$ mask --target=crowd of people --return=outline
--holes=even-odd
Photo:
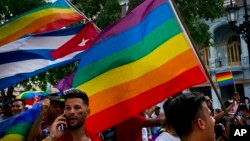
[[[233,93],[232,98],[224,103],[226,110],[225,112],[219,108],[214,109],[210,97],[201,93],[191,93],[179,94],[166,100],[162,106],[163,112],[159,106],[154,106],[138,114],[133,116],[119,124],[107,130],[95,137],[86,131],[84,127],[85,121],[90,112],[89,105],[89,100],[87,94],[81,90],[72,88],[62,92],[51,93],[42,100],[42,111],[40,115],[32,126],[27,137],[27,141],[88,141],[92,140],[117,141],[226,141],[230,140],[230,125],[250,125],[250,114],[249,109],[250,103],[248,98],[241,99],[238,92]],[[26,110],[26,106],[24,101],[20,99],[14,99],[11,103],[11,107],[2,107],[2,112],[5,112],[1,117],[2,120],[15,116]]]

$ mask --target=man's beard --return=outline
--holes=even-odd
[[[67,121],[68,129],[71,130],[76,130],[82,127],[85,122],[86,116],[87,115],[82,115],[81,120],[77,122],[77,124],[71,126],[69,123],[69,121]]]

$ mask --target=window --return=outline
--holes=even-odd
[[[240,37],[236,35],[232,36],[228,41],[227,46],[227,52],[228,64],[229,66],[236,65],[240,65],[241,63],[240,64],[241,59],[240,54],[241,56],[240,40]]]
[[[203,62],[206,67],[209,67],[209,63],[210,51],[208,47],[205,47],[200,50],[201,58]]]

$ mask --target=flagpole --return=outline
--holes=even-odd
[[[235,83],[234,81],[234,86],[235,92],[237,92]]]
[[[224,104],[220,95],[219,94],[219,93],[216,88],[216,87],[209,74],[201,58],[198,54],[198,52],[196,48],[195,49],[195,45],[191,37],[191,35],[180,13],[180,12],[177,7],[175,2],[173,1],[175,0],[169,0],[171,5],[174,7],[174,11],[175,11],[178,17],[176,18],[181,21],[179,22],[183,25],[181,25],[189,38],[191,45],[192,45],[197,57],[198,57],[199,60],[206,74],[208,79],[211,84],[212,88],[213,88],[218,99],[221,105],[222,109],[225,113],[227,116],[228,114],[228,113]]]
[[[232,71],[229,72],[231,72],[233,81],[234,87],[235,92],[237,92],[237,91],[236,87],[235,82]]]
[[[68,6],[70,6],[74,9],[88,21],[91,21],[88,17],[75,6],[68,0],[66,0],[64,1],[70,5]],[[96,28],[100,31],[102,30],[98,27],[98,26],[94,24]]]
[[[68,0],[64,0],[67,4],[68,2],[69,7],[70,6],[74,9],[88,21],[90,21],[84,13],[82,12],[76,7]]]

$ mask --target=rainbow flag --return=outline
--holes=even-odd
[[[33,105],[35,101],[35,97],[36,97],[40,100],[44,99],[49,93],[45,91],[26,91],[20,94],[21,95],[16,96],[16,99],[21,99],[25,101],[26,105]]]
[[[217,81],[219,86],[222,87],[234,84],[234,80],[233,77],[232,72],[223,72],[221,73],[217,73],[216,76]]]
[[[190,43],[188,38],[183,30],[178,18],[175,13],[172,7],[171,1],[163,0],[146,0],[125,17],[103,30],[93,42],[92,47],[83,55],[75,76],[73,82],[73,86],[83,90],[89,95],[91,114],[87,119],[86,126],[91,131],[97,133],[117,124],[128,118],[145,110],[145,109],[162,101],[166,98],[194,85],[202,83],[206,81],[206,77],[194,50]]]
[[[0,47],[3,45],[15,40],[21,37],[26,34],[34,33],[38,33],[45,32],[64,27],[76,22],[79,21],[85,17],[81,15],[74,9],[70,6],[68,4],[65,0],[59,0],[54,3],[39,7],[15,17],[2,25],[0,25]]]
[[[36,120],[40,114],[41,112],[42,105],[39,101],[39,103],[35,104],[32,108],[25,111],[15,116],[9,118],[5,120],[0,122],[0,141],[22,141],[26,140],[30,129],[32,126],[32,125]]]

